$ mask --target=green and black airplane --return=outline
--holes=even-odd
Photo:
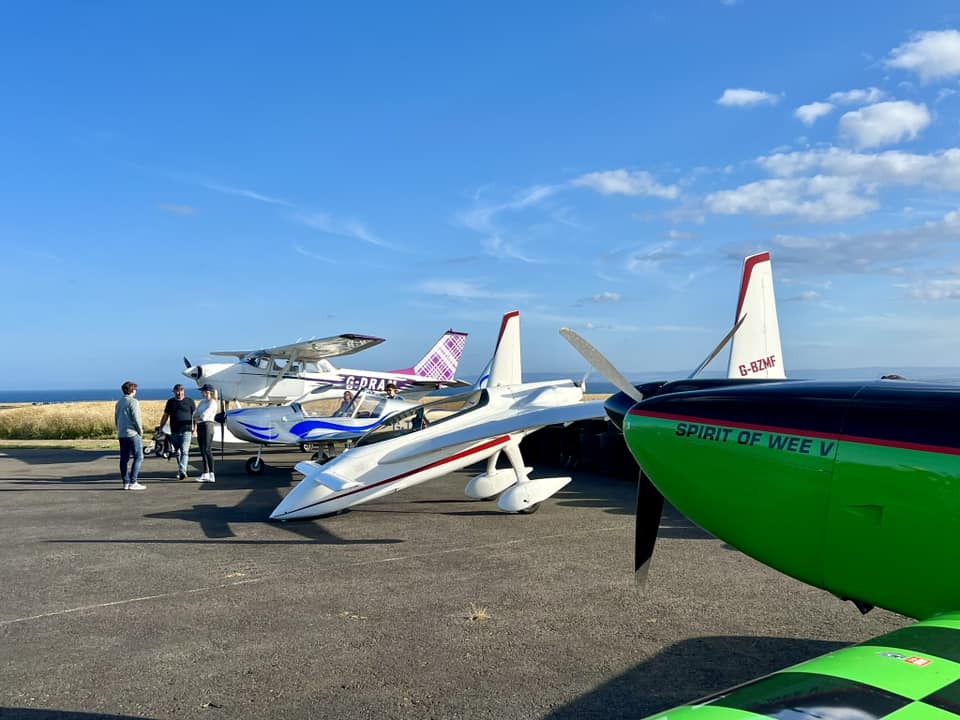
[[[690,380],[638,386],[633,394],[620,393],[607,400],[608,415],[622,427],[628,445],[641,469],[637,513],[637,569],[642,578],[652,555],[664,497],[691,520],[724,541],[773,568],[853,602],[864,611],[876,605],[920,620],[915,624],[654,716],[674,720],[724,720],[762,716],[788,720],[807,718],[822,720],[958,720],[960,709],[960,386],[896,380],[856,382]]]

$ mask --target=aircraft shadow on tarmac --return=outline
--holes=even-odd
[[[259,478],[253,481],[257,485],[235,506],[221,506],[211,502],[199,503],[187,508],[147,514],[146,518],[182,520],[198,523],[208,541],[235,538],[235,534],[231,526],[240,523],[250,523],[265,524],[271,511],[281,500],[279,488],[290,484],[289,473],[286,483],[264,482]],[[336,535],[325,528],[322,522],[310,521],[293,521],[282,523],[270,523],[271,526],[300,537],[313,544],[339,545],[362,544],[392,544],[402,542],[397,539],[369,539],[347,540]],[[232,540],[228,542],[257,545],[286,544],[299,541],[263,539],[249,540]],[[178,540],[157,542],[200,542],[204,541]],[[214,485],[203,485],[204,490],[213,489]],[[221,484],[219,476],[217,485]]]
[[[0,718],[12,720],[144,720],[144,716],[135,716],[99,713],[91,713],[63,710],[23,708],[0,706]]]
[[[685,640],[669,646],[656,655],[546,716],[545,720],[587,720],[593,718],[633,718],[644,717],[712,694],[825,653],[846,647],[848,643],[769,637],[734,636],[712,636]]]
[[[12,458],[29,465],[61,464],[66,463],[73,464],[92,463],[113,455],[119,462],[119,448],[108,450],[78,450],[58,448],[30,449],[2,448],[0,454]]]

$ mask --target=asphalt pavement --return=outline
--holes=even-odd
[[[645,593],[637,592],[632,577],[634,483],[624,479],[574,471],[574,481],[532,515],[503,515],[493,503],[471,500],[462,493],[471,472],[459,472],[327,519],[273,523],[267,515],[300,477],[291,470],[301,453],[270,453],[264,473],[249,477],[242,466],[247,454],[227,452],[213,485],[175,479],[175,461],[147,457],[141,477],[147,491],[121,491],[115,451],[3,450],[0,458],[0,719],[13,718],[376,718],[637,718],[907,624],[907,619],[879,610],[863,616],[851,605],[772,571],[706,534],[668,507]],[[561,468],[537,467],[533,475],[566,474]]]

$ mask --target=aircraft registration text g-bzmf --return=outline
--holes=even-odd
[[[746,364],[739,364],[738,369],[740,376],[745,377],[755,373],[762,372],[776,367],[776,355],[771,355],[766,357],[756,359]]]

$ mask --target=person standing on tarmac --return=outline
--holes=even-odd
[[[194,423],[197,429],[197,438],[202,461],[202,473],[197,481],[215,483],[213,448],[213,440],[216,423],[215,418],[218,411],[215,388],[211,384],[206,384],[200,389],[203,397],[193,414]]]
[[[177,453],[178,461],[178,468],[177,479],[187,479],[190,444],[193,435],[196,431],[196,423],[193,416],[197,406],[193,399],[185,397],[184,385],[178,383],[173,388],[174,396],[166,401],[160,424],[162,428],[168,421],[171,428],[171,441]]]
[[[147,488],[138,481],[140,469],[144,458],[142,439],[143,431],[141,413],[139,402],[136,398],[138,384],[128,380],[121,385],[123,396],[115,405],[115,423],[117,430],[120,447],[120,471],[124,490],[142,490]],[[132,457],[132,466],[127,469]]]

